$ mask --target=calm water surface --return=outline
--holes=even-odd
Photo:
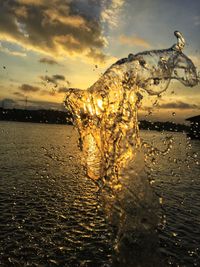
[[[0,122],[0,266],[68,266],[72,267],[87,266],[109,266],[112,252],[112,230],[106,220],[96,186],[85,176],[80,164],[80,155],[77,145],[77,135],[73,127],[69,126],[5,122]],[[200,175],[199,160],[200,141],[188,141],[185,135],[180,133],[162,133],[142,131],[141,136],[148,143],[160,150],[164,150],[168,139],[173,138],[172,148],[168,154],[150,157],[148,163],[150,175],[155,192],[159,195],[163,213],[166,223],[164,230],[160,229],[160,252],[168,258],[167,265],[172,266],[200,266]]]

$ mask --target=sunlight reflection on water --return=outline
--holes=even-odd
[[[80,166],[79,153],[77,146],[77,135],[72,126],[65,126],[1,122],[0,143],[1,154],[0,161],[1,174],[0,185],[0,258],[1,266],[94,266],[101,266],[105,263],[109,264],[112,252],[113,235],[111,227],[108,225],[96,187],[84,174],[83,170]],[[163,211],[165,215],[166,224],[165,228],[159,230],[160,240],[160,250],[168,259],[172,266],[199,266],[200,222],[199,218],[200,210],[200,172],[198,163],[200,143],[196,141],[188,141],[185,135],[178,133],[163,133],[142,131],[141,135],[144,140],[160,149],[164,148],[163,139],[168,135],[173,135],[174,141],[172,150],[164,156],[155,156],[154,160],[146,163],[152,168],[150,180],[154,180],[153,186],[156,192],[163,198]]]

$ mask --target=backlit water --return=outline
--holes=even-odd
[[[112,228],[106,219],[97,187],[85,174],[80,164],[80,154],[77,144],[78,135],[72,126],[51,125],[7,122],[0,122],[0,266],[68,266],[72,267],[87,266],[109,266],[113,249],[113,235]],[[159,228],[160,250],[167,266],[200,266],[200,254],[199,250],[200,238],[200,178],[199,157],[200,141],[189,141],[183,133],[161,133],[149,131],[141,131],[141,137],[149,144],[161,150],[165,149],[167,139],[173,139],[171,151],[165,155],[150,156],[147,163],[152,185],[159,196],[162,207],[163,220],[166,220],[165,229]],[[151,266],[147,260],[146,267]]]

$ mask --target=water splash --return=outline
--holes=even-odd
[[[152,237],[158,222],[156,214],[159,202],[152,190],[146,177],[144,170],[144,156],[139,135],[138,119],[137,114],[142,97],[142,92],[145,91],[150,95],[159,95],[167,89],[172,79],[176,79],[186,86],[194,86],[198,84],[199,80],[195,66],[189,58],[182,53],[185,42],[181,33],[176,31],[177,43],[168,49],[147,51],[139,53],[135,55],[131,54],[126,58],[120,59],[109,68],[99,79],[99,80],[86,90],[71,88],[67,91],[65,103],[67,109],[72,113],[74,122],[80,135],[80,147],[83,152],[83,163],[86,169],[87,175],[97,183],[101,190],[105,203],[105,210],[107,210],[108,218],[116,232],[116,241],[115,249],[116,253],[115,266],[143,266],[143,259],[149,257],[153,258],[150,247],[154,249],[156,239]],[[148,240],[148,249],[144,253],[144,245]],[[135,251],[135,258],[131,257],[132,251]],[[127,251],[127,247],[133,248]],[[155,267],[156,262],[152,259]]]

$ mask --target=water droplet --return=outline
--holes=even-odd
[[[49,259],[49,263],[55,264],[57,267],[59,265],[57,261],[52,259]]]
[[[173,176],[175,175],[175,174],[173,170],[171,172],[172,177]]]
[[[173,231],[172,236],[176,237],[177,235],[178,234],[174,232]]]
[[[155,179],[151,179],[150,182],[151,186],[152,185],[155,183]]]
[[[193,154],[193,158],[197,158],[198,157],[198,153],[194,152]]]
[[[156,100],[153,104],[153,106],[156,106],[158,104],[158,100]]]

